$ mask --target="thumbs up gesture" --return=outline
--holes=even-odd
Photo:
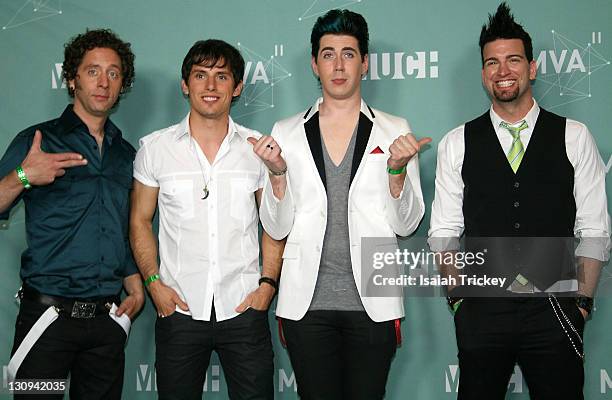
[[[274,173],[280,173],[286,170],[287,166],[285,161],[281,155],[282,151],[280,147],[271,136],[264,135],[258,140],[253,137],[247,138],[247,141],[253,145],[253,150],[257,156],[261,159],[269,170]]]
[[[31,147],[21,166],[29,181],[33,185],[46,185],[54,182],[55,178],[63,176],[66,168],[87,165],[87,160],[83,156],[77,153],[46,153],[41,149],[42,135],[41,130],[36,130]]]
[[[394,141],[389,148],[390,156],[387,162],[387,165],[390,169],[399,170],[406,166],[409,161],[420,151],[423,146],[431,142],[432,138],[426,137],[418,140],[410,133],[405,135],[401,135],[397,138]]]

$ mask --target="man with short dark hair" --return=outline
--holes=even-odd
[[[481,116],[449,132],[438,146],[435,198],[433,202],[429,242],[432,250],[452,254],[459,249],[459,236],[465,234],[467,250],[473,248],[475,243],[484,244],[487,262],[473,272],[498,275],[505,280],[502,288],[489,288],[458,284],[449,286],[449,304],[454,311],[460,373],[458,399],[504,399],[510,377],[517,363],[520,367],[532,397],[538,399],[583,399],[582,388],[584,383],[582,334],[586,317],[591,313],[595,289],[602,263],[609,258],[610,226],[605,189],[605,168],[592,136],[584,124],[550,113],[539,106],[532,96],[531,81],[537,77],[530,35],[514,19],[507,5],[503,2],[481,31],[482,82],[492,101],[492,107]],[[451,261],[441,267],[445,275],[456,278],[459,273]],[[575,253],[578,269],[574,267],[573,237],[581,238]]]
[[[70,373],[70,397],[86,399],[120,399],[123,381],[124,350],[131,319],[142,307],[144,300],[142,285],[130,248],[128,238],[129,198],[133,162],[135,151],[108,117],[124,91],[130,87],[134,77],[133,54],[129,46],[108,29],[88,31],[75,37],[66,45],[63,72],[73,104],[68,106],[59,118],[32,126],[17,135],[0,162],[0,219],[7,219],[10,211],[20,200],[24,201],[28,247],[22,255],[20,305],[11,360],[8,367],[10,379],[66,379]],[[119,296],[123,285],[128,295],[122,302]]]
[[[369,297],[362,288],[362,282],[368,279],[362,272],[362,238],[387,237],[391,246],[397,246],[396,235],[407,236],[416,229],[424,213],[418,166],[417,153],[431,138],[415,139],[406,120],[369,107],[361,97],[361,82],[368,69],[368,26],[363,16],[348,10],[331,10],[316,21],[311,34],[312,57],[311,66],[320,83],[322,95],[310,109],[275,124],[271,137],[263,137],[253,148],[270,169],[260,211],[263,225],[276,240],[287,236],[277,310],[297,382],[299,396],[304,399],[382,399],[391,363],[400,335],[399,320],[404,316],[403,297]]]
[[[181,87],[190,104],[190,112],[180,123],[142,138],[134,167],[135,187],[132,200],[131,239],[135,257],[158,313],[155,330],[157,387],[160,399],[200,399],[212,350],[217,352],[226,378],[230,399],[273,399],[273,355],[267,310],[276,290],[282,244],[273,240],[264,232],[262,239],[263,271],[259,267],[258,224],[257,209],[265,171],[262,163],[253,153],[247,139],[261,134],[236,124],[229,115],[231,105],[243,89],[244,61],[238,50],[224,41],[211,39],[196,42],[183,59]],[[156,240],[152,228],[152,217],[159,206],[159,266]]]

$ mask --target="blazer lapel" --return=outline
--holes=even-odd
[[[326,177],[323,156],[323,148],[322,150],[319,122],[318,110],[309,120],[304,123],[304,127],[310,150],[312,155],[321,180],[326,191]]]
[[[350,184],[352,184],[353,179],[358,169],[362,159],[368,143],[371,131],[373,126],[373,122],[361,112],[359,118],[355,148],[353,157],[352,164],[350,179]]]

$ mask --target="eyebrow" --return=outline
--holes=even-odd
[[[99,64],[91,63],[90,64],[84,65],[83,68],[89,68],[93,67],[97,68],[101,68],[103,67]],[[115,64],[112,64],[108,66],[111,67],[113,67],[117,69],[121,70],[121,67]]]
[[[356,52],[358,51],[354,48],[349,46],[341,48],[341,51],[351,51]],[[335,51],[335,48],[329,46],[321,49],[320,52],[321,52],[328,50]]]
[[[211,67],[201,66],[203,65],[194,64],[192,68],[191,73],[198,72],[204,72],[213,71],[217,73],[226,73],[230,75],[231,71],[230,69],[225,67],[225,66],[221,67],[215,66]]]
[[[523,59],[527,58],[523,55],[519,54],[510,54],[505,57],[505,59],[513,58],[514,57],[518,57],[522,59]],[[496,57],[490,57],[486,59],[485,58],[484,62],[487,62],[491,60],[497,60],[500,58]]]

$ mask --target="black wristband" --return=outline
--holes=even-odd
[[[278,289],[278,285],[277,281],[272,278],[263,276],[259,279],[259,285],[263,284],[261,283],[266,283],[272,286],[275,290],[276,292]]]
[[[582,295],[578,295],[576,298],[576,305],[581,308],[585,310],[590,315],[592,311],[594,302],[593,298],[586,296]]]

